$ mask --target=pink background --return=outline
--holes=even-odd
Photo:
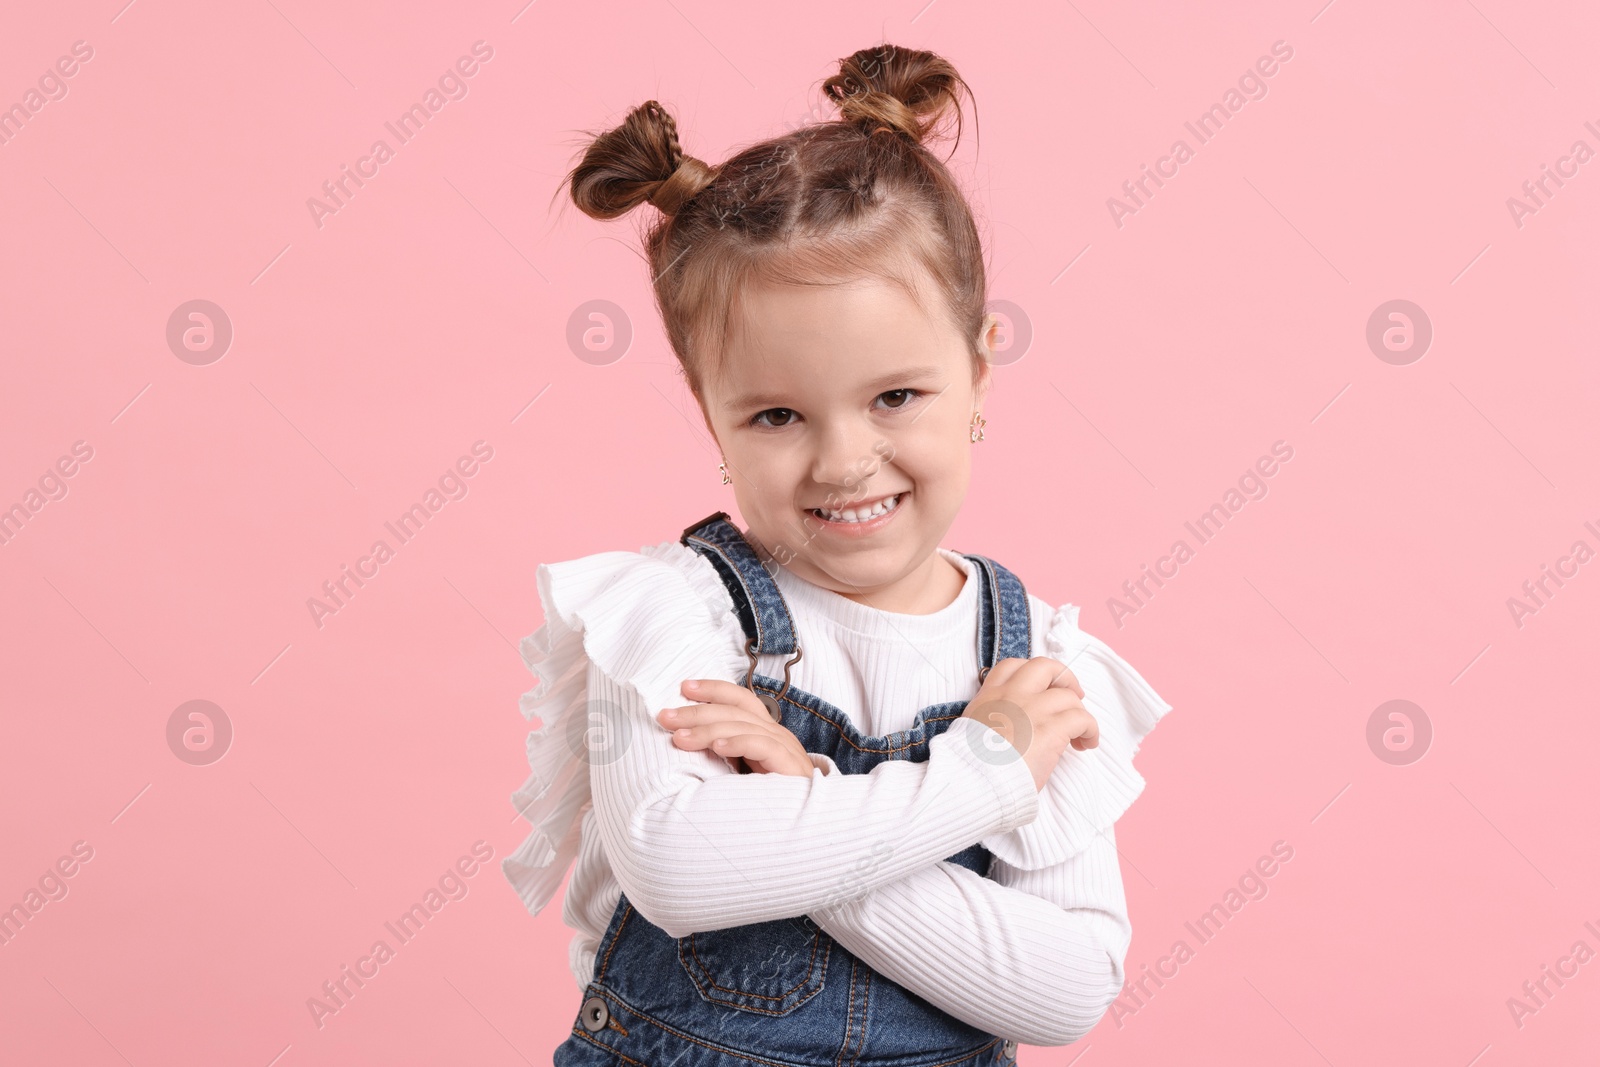
[[[600,224],[550,198],[581,136],[656,96],[680,119],[686,150],[709,161],[806,118],[838,57],[883,40],[945,53],[977,92],[981,151],[967,134],[955,158],[992,251],[992,295],[1022,309],[1034,340],[999,373],[969,502],[946,543],[997,558],[1128,658],[1176,709],[1141,751],[1148,790],[1119,825],[1137,977],[1184,938],[1196,954],[1142,1006],[1067,1048],[1023,1048],[1024,1064],[1099,1063],[1536,1064],[1600,1055],[1600,962],[1589,962],[1519,1028],[1505,1002],[1600,926],[1594,677],[1600,562],[1590,561],[1519,627],[1506,602],[1580,540],[1600,550],[1594,307],[1600,160],[1591,160],[1519,227],[1505,202],[1600,124],[1594,12],[1582,3],[1233,3],[1202,13],[1168,5],[827,5],[466,3],[440,14],[376,4],[109,2],[11,6],[0,27],[0,105],[18,102],[79,39],[94,53],[0,150],[4,388],[0,396],[0,507],[19,502],[78,440],[94,453],[0,550],[3,601],[0,903],[18,902],[80,840],[94,855],[0,952],[6,1062],[97,1064],[545,1064],[579,1007],[558,902],[530,919],[497,868],[526,832],[507,799],[527,773],[517,696],[533,684],[514,646],[539,625],[535,564],[658,542],[731,501],[654,314],[632,219]],[[317,1027],[306,1004],[479,840],[494,858],[336,1014]],[[1294,458],[1120,628],[1105,604],[1177,539],[1280,439]],[[425,528],[319,628],[306,606],[479,441],[494,452]],[[570,315],[589,300],[612,300],[632,319],[632,347],[604,365],[578,359],[565,340]],[[1367,346],[1368,316],[1394,298],[1420,305],[1435,334],[1422,359],[1396,366]],[[235,333],[223,358],[194,366],[167,345],[168,317],[194,298],[220,305]],[[190,699],[220,706],[234,733],[222,760],[192,766],[168,746],[168,719]],[[1398,698],[1422,708],[1434,736],[1420,761],[1385,763],[1366,740],[1373,710]],[[1281,39],[1294,54],[1205,146],[1183,129]],[[384,130],[480,39],[494,54],[407,145]],[[1280,840],[1294,855],[1208,944],[1186,930]],[[1105,202],[1182,136],[1196,154],[1119,228]],[[383,136],[396,154],[319,229],[305,203]]]

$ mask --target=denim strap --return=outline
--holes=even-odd
[[[982,583],[978,653],[981,667],[991,669],[1000,659],[1011,658],[1029,659],[1032,655],[1031,612],[1025,588],[1014,574],[996,562],[982,555],[963,552],[964,557],[975,564]]]
[[[703,555],[713,564],[731,597],[747,640],[755,640],[757,653],[790,655],[797,649],[792,621],[778,587],[752,547],[726,513],[719,511],[684,530],[681,542]]]

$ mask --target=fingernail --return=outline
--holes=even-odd
[[[676,731],[677,736],[684,737],[691,736],[692,730],[688,728],[684,728]]]
[[[699,689],[699,682],[695,680],[689,680],[684,683],[686,688],[695,689]]]
[[[662,710],[661,715],[665,720],[672,720],[676,718],[677,712],[675,709],[670,708]]]

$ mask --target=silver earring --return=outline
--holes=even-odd
[[[721,473],[721,478],[722,484],[731,484],[732,480],[728,473],[725,462],[719,464],[719,469]]]
[[[975,443],[984,440],[983,427],[986,421],[979,412],[974,411],[969,434],[970,440]]]

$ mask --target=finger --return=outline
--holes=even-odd
[[[1087,711],[1081,697],[1073,690],[1060,687],[1050,687],[1028,697],[1030,707],[1059,714],[1075,711]]]
[[[669,728],[694,725],[728,719],[751,723],[772,722],[771,716],[757,700],[755,709],[745,705],[736,705],[725,703],[704,703],[662,709],[656,716],[657,722]]]
[[[1080,698],[1070,689],[1053,687],[1029,698],[1029,717],[1035,730],[1073,742],[1076,748],[1094,747],[1098,738],[1098,721],[1084,706]],[[1077,742],[1083,736],[1082,744]]]
[[[709,751],[730,759],[738,757],[753,765],[750,769],[763,774],[766,763],[779,757],[783,749],[776,739],[767,735],[752,733],[735,733],[713,739]]]
[[[1019,687],[1022,692],[1027,693],[1042,692],[1051,686],[1052,680],[1066,668],[1060,661],[1044,656],[1037,656],[1031,658],[1018,667],[1008,681],[1007,685]]]
[[[1050,688],[1063,688],[1068,689],[1076,693],[1079,699],[1083,699],[1085,695],[1080,681],[1071,669],[1063,666],[1058,674],[1053,677],[1049,685]]]
[[[1087,711],[1073,712],[1069,718],[1069,731],[1072,735],[1071,744],[1075,749],[1082,750],[1098,747],[1099,733],[1098,721]]]
[[[755,693],[745,686],[724,679],[686,679],[682,691],[689,699],[735,706],[747,709],[759,716],[771,719],[770,715]],[[697,683],[690,687],[689,682]]]
[[[675,728],[672,732],[672,742],[679,747],[692,750],[710,749],[716,739],[754,733],[771,733],[764,730],[753,730],[750,721],[723,718],[688,727]],[[775,726],[769,718],[766,725]]]
[[[1031,706],[1034,711],[1051,713],[1040,721],[1040,728],[1068,737],[1074,748],[1081,750],[1096,747],[1099,740],[1099,724],[1095,716],[1085,708],[1079,698],[1069,690],[1053,688],[1034,698]]]

